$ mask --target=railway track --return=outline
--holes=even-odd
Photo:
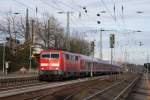
[[[13,78],[8,78],[0,79],[0,88],[5,87],[11,86],[20,85],[27,84],[40,82],[38,80],[38,76],[33,76],[35,77],[27,77]]]
[[[128,89],[131,89],[132,85],[133,87],[134,85],[139,78],[140,77],[137,77],[133,80],[124,80],[120,82],[116,83],[115,83],[112,85],[108,87],[107,87],[103,90],[101,90],[83,99],[84,100],[96,100],[100,99],[105,100],[122,100],[120,99],[125,100],[125,97],[124,96]],[[113,92],[114,91],[116,92]]]
[[[27,77],[13,78],[15,77],[11,78],[8,78],[0,79],[0,92],[3,91],[15,89],[20,88],[32,86],[37,85],[44,84],[44,82],[39,82],[38,77],[36,76],[32,77]]]
[[[138,78],[136,75],[135,75],[129,74],[131,75],[125,75],[117,76],[117,80],[116,77],[109,77],[107,76],[103,77],[99,77],[82,79],[67,81],[63,82],[56,82],[48,84],[35,86],[27,87],[20,89],[21,90],[11,91],[12,92],[21,92],[18,94],[10,94],[8,98],[8,93],[6,92],[7,96],[6,95],[2,97],[1,98],[5,100],[13,100],[20,99],[20,98],[24,100],[65,100],[99,100],[100,98],[103,100],[119,100],[117,99],[123,97],[123,94],[128,90],[129,92],[129,88],[135,84]],[[0,94],[1,96],[1,91]]]
[[[113,100],[116,100],[125,99],[131,91],[132,89],[136,84],[136,83],[139,79],[139,77],[136,77],[133,81],[122,90]]]
[[[10,98],[12,99],[7,99],[9,100],[13,100],[11,97],[16,96],[27,94],[29,93],[30,94],[34,94],[35,93],[36,94],[36,98],[37,96],[38,98],[37,93],[34,92],[36,91],[40,91],[48,88],[59,87],[66,85],[77,83],[87,81],[91,79],[89,78],[86,78],[82,79],[74,80],[62,82],[52,82],[43,84],[41,83],[35,84],[33,87],[31,83],[31,86],[27,85],[27,88],[26,86],[21,88],[9,90],[3,91],[0,92],[0,98],[8,98],[6,97]],[[101,78],[108,78],[108,76],[101,76]],[[91,80],[94,80],[100,77],[96,77]],[[28,97],[31,98],[33,97],[33,95],[30,96],[32,97]],[[40,84],[42,85],[39,85]]]
[[[103,79],[89,82],[81,84],[75,85],[77,86],[71,86],[73,85],[69,86],[69,85],[64,89],[58,90],[60,91],[54,90],[58,92],[51,92],[50,94],[50,92],[44,95],[37,97],[36,100],[50,100],[48,99],[53,100],[99,100],[101,98],[102,98],[101,100],[113,100],[114,97],[119,94],[121,90],[125,88],[135,77],[129,78],[128,76],[128,79],[124,79],[124,77],[121,77],[121,79],[113,81],[111,80],[107,80]],[[98,94],[102,95],[107,95],[111,93],[111,92],[114,93],[111,91],[117,91],[116,94],[113,94],[113,97],[110,97],[106,99],[98,96],[100,95]],[[26,99],[29,100],[33,100],[31,99]],[[68,91],[65,91],[66,90]]]
[[[47,84],[49,82],[37,82],[35,83],[31,83],[18,85],[14,85],[2,87],[0,88],[0,92],[8,90],[11,90],[21,88],[32,86],[43,85],[43,84]]]
[[[97,81],[101,82],[102,81],[108,78],[100,78],[102,79],[98,79],[91,81],[87,81],[82,83],[72,84],[66,86],[61,88],[60,90],[60,88],[58,89],[55,88],[55,90],[53,90],[53,92],[45,94],[45,95],[38,97],[36,97],[36,100],[42,100],[47,98],[50,99],[55,100],[57,98],[59,100],[72,100],[70,99],[80,91],[86,89],[91,89],[88,87],[95,85],[93,84],[97,83]],[[68,91],[63,91],[66,90]],[[63,94],[58,94],[61,93]]]

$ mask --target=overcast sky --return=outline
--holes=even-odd
[[[66,26],[66,14],[59,14],[57,13],[61,11],[65,12],[69,11],[74,13],[71,14],[70,21],[71,30],[72,29],[86,34],[81,34],[87,37],[84,38],[91,41],[96,39],[96,45],[95,56],[99,58],[99,31],[97,32],[93,32],[88,30],[98,30],[101,28],[108,30],[116,30],[114,31],[109,31],[103,32],[103,58],[109,60],[110,58],[109,38],[109,34],[114,33],[116,36],[116,46],[114,52],[114,59],[118,61],[119,60],[124,61],[125,55],[127,55],[127,59],[129,62],[141,64],[145,62],[146,62],[147,56],[150,52],[150,43],[149,45],[150,39],[150,0],[0,0],[0,19],[2,20],[10,10],[13,12],[18,12],[21,14],[17,16],[25,16],[26,7],[27,8],[29,8],[29,15],[33,17],[36,17],[36,6],[38,9],[38,16],[40,19],[45,12],[46,12],[55,17],[56,17],[60,24],[64,27]],[[86,6],[87,13],[84,12],[86,11],[82,8]],[[143,42],[141,43],[145,45],[140,46],[139,47],[139,42]],[[100,16],[101,17],[96,16],[97,13],[100,13]],[[101,24],[97,24],[97,21],[101,21]],[[124,9],[122,13],[122,5]],[[143,32],[135,32],[139,30]],[[114,11],[114,4],[115,6],[115,14]],[[127,54],[125,54],[125,51],[127,51]],[[102,13],[101,12],[105,11],[105,13]],[[137,13],[137,12],[141,12],[142,13]]]

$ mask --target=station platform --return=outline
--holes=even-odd
[[[142,77],[133,89],[132,92],[131,92],[126,100],[150,100],[150,74],[146,74],[148,73],[144,74],[143,75]]]
[[[19,78],[28,77],[32,77],[36,76],[34,77],[38,76],[38,71],[29,71],[25,73],[21,73],[20,71],[17,72],[9,73],[6,75],[4,75],[1,71],[0,74],[0,79],[14,78]]]

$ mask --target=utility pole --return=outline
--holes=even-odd
[[[102,61],[103,57],[103,50],[102,52],[103,44],[102,40],[103,42],[102,37],[102,31],[105,31],[101,29],[100,32],[100,58]]]
[[[9,37],[10,41],[9,46],[9,48],[12,48],[12,39],[10,26],[10,19],[8,22],[8,32],[10,36]]]
[[[99,54],[101,60],[102,58],[103,60],[103,31],[112,31],[110,30],[105,30],[101,28],[100,31],[100,56]]]
[[[30,44],[30,55],[29,59],[30,59],[29,71],[31,71],[32,64],[31,57],[32,53],[31,55],[32,51],[32,46]]]
[[[48,49],[50,46],[50,18],[48,21],[48,38],[47,36],[48,40]]]
[[[110,42],[111,54],[111,66],[112,68],[113,60],[113,50],[115,43],[115,35],[114,34],[110,34]],[[111,72],[111,74],[112,74],[112,73]]]
[[[92,58],[92,62],[91,69],[90,76],[93,77],[93,73],[94,61],[94,51],[95,45],[95,41],[93,41],[91,42],[91,46]]]
[[[66,36],[67,34],[67,39],[69,42],[70,38],[70,12],[68,10],[67,15],[67,21],[66,34],[67,32]],[[67,47],[70,52],[70,42],[65,43],[67,44]]]
[[[68,40],[70,37],[70,12],[68,10],[67,15],[67,25],[66,29]]]
[[[128,71],[127,64],[128,61],[127,58],[128,53],[126,48],[125,47],[124,56],[125,68],[126,73]]]
[[[3,76],[5,73],[5,42],[3,45]]]
[[[111,48],[111,66],[112,68],[113,60],[113,48]]]
[[[126,49],[125,48],[124,57],[124,62],[127,63],[127,56],[128,54]]]
[[[31,44],[29,44],[30,45],[30,55],[29,55],[30,57],[29,57],[29,60],[30,60],[29,71],[31,71],[32,70],[32,48],[34,48],[34,44],[35,44],[35,21],[33,20],[31,21],[32,29],[31,29],[31,38],[30,39],[31,39]],[[27,32],[28,32],[27,34],[29,35],[29,25],[28,24],[26,24],[27,26],[26,26]],[[29,40],[29,36],[27,40]],[[27,20],[27,23],[28,23],[28,20]],[[28,18],[27,18],[28,19]]]
[[[67,40],[70,40],[70,14],[74,12],[68,11],[67,12],[57,12],[60,14],[64,14],[65,13],[67,15],[67,19],[66,32]],[[66,43],[66,47],[67,47],[69,51],[70,49],[70,44],[68,43]],[[66,40],[66,42],[67,42],[67,41]]]
[[[32,45],[34,45],[35,41],[35,22],[36,21],[32,20],[32,38],[31,36],[32,40]]]
[[[36,7],[36,15],[35,20],[36,18],[35,23],[35,28],[34,41],[34,48],[36,45],[35,46],[36,42],[37,36],[36,36],[38,32],[38,30],[37,30],[39,26],[38,19],[38,7]]]
[[[149,54],[147,54],[147,73],[149,73]]]
[[[26,42],[29,41],[29,34],[30,36],[29,31],[29,24],[28,11],[28,7],[26,10],[26,29],[25,36],[25,40]]]

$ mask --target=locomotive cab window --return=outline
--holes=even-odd
[[[51,56],[51,58],[59,58],[59,54],[57,53],[52,53]]]
[[[50,54],[42,54],[42,58],[50,58]]]

